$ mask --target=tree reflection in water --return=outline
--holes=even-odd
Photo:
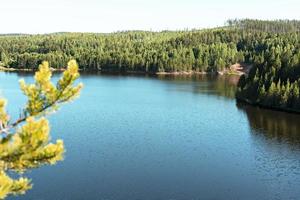
[[[248,119],[250,127],[255,130],[254,134],[263,134],[268,139],[274,139],[280,142],[285,142],[293,144],[300,144],[300,115],[295,114],[276,111],[255,107],[248,105],[238,103],[237,105],[239,109],[245,112]]]
[[[222,76],[218,75],[201,75],[196,74],[192,75],[158,75],[158,79],[167,83],[172,84],[172,89],[174,89],[174,84],[176,84],[176,91],[191,92],[198,94],[215,95],[231,99],[235,99],[236,86],[238,81],[240,77],[236,75],[226,75]]]

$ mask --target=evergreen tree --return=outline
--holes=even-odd
[[[3,199],[9,195],[16,195],[23,194],[32,187],[31,181],[27,178],[23,177],[22,173],[29,169],[36,168],[46,164],[54,164],[63,158],[64,149],[63,140],[58,140],[54,143],[50,143],[50,132],[49,123],[44,116],[58,109],[61,104],[72,100],[79,95],[82,85],[74,86],[74,82],[79,76],[77,63],[73,60],[69,62],[66,70],[55,86],[51,81],[51,73],[48,62],[43,62],[34,76],[35,80],[35,84],[26,84],[23,79],[20,82],[21,89],[28,99],[26,106],[21,114],[19,119],[13,123],[5,108],[6,104],[6,100],[0,98],[0,199]]]

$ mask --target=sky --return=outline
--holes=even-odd
[[[111,32],[129,30],[150,30],[154,31],[169,30],[197,29],[221,26],[229,19],[253,18],[256,19],[296,19],[300,20],[300,0],[0,0],[0,33],[29,33],[33,34],[42,33],[65,32]]]

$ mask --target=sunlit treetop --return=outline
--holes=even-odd
[[[21,177],[15,179],[9,176],[7,172],[18,174],[25,172],[26,170],[39,167],[45,164],[53,164],[63,159],[64,145],[62,140],[58,140],[54,143],[50,143],[50,126],[45,116],[50,113],[58,109],[60,104],[68,102],[79,96],[82,84],[75,85],[74,82],[79,77],[78,66],[75,60],[71,60],[68,65],[62,76],[55,85],[51,81],[52,73],[47,62],[43,62],[34,76],[35,82],[31,84],[27,84],[24,80],[19,81],[21,89],[28,99],[22,113],[20,113],[20,118],[13,122],[11,120],[5,109],[6,103],[6,99],[0,99],[0,199],[3,199],[12,194],[16,195],[23,194],[32,187],[31,181],[27,178]]]

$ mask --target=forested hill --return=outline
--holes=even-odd
[[[184,71],[214,71],[221,70],[232,64],[243,60],[243,54],[238,52],[235,39],[239,36],[235,31],[223,30],[209,30],[205,31],[169,32],[144,32],[140,31],[128,32],[123,32],[108,34],[69,33],[44,35],[0,37],[1,66],[19,69],[22,68],[37,68],[39,63],[43,60],[48,60],[51,66],[64,66],[67,60],[74,58],[78,61],[81,68],[87,70],[118,71],[124,72],[129,71],[149,72],[153,73],[167,71],[167,72]]]
[[[299,35],[299,21],[270,21],[248,20],[231,20],[222,28],[173,32],[169,31],[159,32],[130,31],[107,34],[77,33],[61,33],[42,35],[10,35],[0,36],[0,66],[19,69],[23,68],[30,69],[36,69],[42,60],[49,60],[51,67],[59,66],[63,67],[68,60],[75,58],[82,69],[87,70],[115,71],[120,72],[136,71],[149,73],[164,72],[191,71],[214,72],[223,70],[233,64],[238,62],[255,63],[260,62],[273,47],[279,48],[278,51],[290,50],[292,55],[297,54]],[[282,60],[285,62],[291,59],[291,57]]]
[[[238,99],[249,103],[272,108],[300,112],[300,99],[299,95],[300,79],[300,26],[299,21],[281,21],[273,22],[265,22],[258,23],[258,21],[248,21],[238,22],[237,27],[247,30],[249,33],[258,31],[262,38],[254,37],[251,43],[254,44],[252,47],[243,51],[253,52],[254,58],[251,62],[253,65],[248,75],[244,75],[239,79],[238,90],[236,95]],[[249,43],[248,41],[240,41],[243,42]]]

